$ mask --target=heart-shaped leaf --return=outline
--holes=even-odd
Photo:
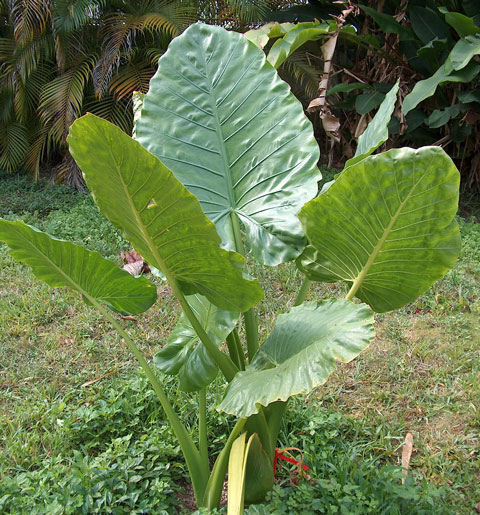
[[[102,213],[115,225],[120,228],[123,234],[148,263],[161,270],[171,284],[178,283],[186,294],[201,293],[217,306],[234,311],[246,311],[257,303],[263,296],[263,291],[257,282],[244,279],[242,272],[244,260],[239,254],[219,248],[220,239],[213,224],[206,218],[198,201],[157,158],[113,124],[93,115],[85,115],[72,125],[68,140],[71,153],[83,172],[88,187],[92,193]]]
[[[16,260],[24,263],[31,267],[34,274],[41,280],[53,287],[67,286],[81,294],[86,302],[90,304],[94,301],[102,302],[118,312],[129,314],[137,314],[145,311],[157,300],[156,289],[154,285],[142,277],[136,279],[96,252],[89,251],[83,247],[70,242],[56,239],[20,221],[7,221],[0,219],[0,240],[5,242],[10,248],[10,253]]]
[[[172,170],[176,177],[199,199],[206,214],[216,225],[225,247],[235,249],[232,213],[236,213],[244,227],[248,245],[255,257],[263,263],[273,265],[293,259],[301,252],[305,243],[303,231],[296,215],[303,204],[317,194],[317,181],[321,178],[317,165],[319,152],[310,121],[305,116],[301,105],[265,58],[263,52],[241,34],[202,24],[194,24],[174,40],[159,61],[158,71],[152,79],[136,129],[136,138]]]
[[[454,219],[458,206],[459,173],[450,159],[440,147],[426,147],[416,150],[406,148],[393,150],[367,158],[345,169],[327,191],[304,206],[299,215],[310,243],[297,261],[298,266],[313,280],[327,282],[346,281],[352,286],[351,292],[378,312],[393,310],[415,300],[452,267],[458,257],[461,242],[458,227]]]
[[[374,337],[373,320],[373,312],[365,305],[357,305],[345,300],[331,300],[320,302],[309,302],[293,308],[289,313],[280,315],[272,332],[256,354],[254,359],[244,372],[239,372],[228,387],[225,397],[218,409],[242,418],[247,417],[258,412],[258,405],[267,406],[276,401],[285,401],[293,395],[306,394],[324,383],[335,368],[336,361],[349,362],[365,349]]]
[[[196,391],[210,384],[218,373],[218,366],[209,354],[204,345],[200,343],[197,334],[186,317],[182,314],[175,328],[169,337],[166,344],[154,357],[154,363],[164,373],[178,376],[180,389],[184,391]],[[220,345],[234,328],[239,318],[239,314],[217,308],[201,295],[195,295],[187,297],[189,305],[209,337],[215,344]]]

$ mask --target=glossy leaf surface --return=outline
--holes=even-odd
[[[454,219],[458,206],[459,173],[450,159],[440,147],[425,147],[417,150],[402,148],[369,157],[346,169],[326,192],[307,204],[299,214],[310,243],[297,261],[300,268],[313,280],[328,282],[344,281],[355,285],[357,297],[368,304],[377,312],[389,311],[413,301],[446,273],[456,261],[460,248],[460,237],[458,227]]]
[[[263,291],[257,282],[244,279],[242,273],[244,261],[239,254],[219,248],[220,239],[213,224],[206,218],[197,199],[177,180],[170,170],[138,143],[112,124],[92,115],[86,115],[75,122],[71,128],[69,138],[70,152],[82,170],[88,187],[92,193],[102,213],[115,225],[120,228],[123,234],[146,261],[162,271],[170,282],[175,280],[186,294],[200,293],[221,308],[236,311],[246,311],[262,298]]]
[[[272,332],[256,354],[254,359],[244,372],[239,372],[228,387],[225,398],[219,406],[219,410],[241,417],[247,417],[258,412],[258,404],[266,406],[275,401],[285,401],[293,395],[306,394],[324,383],[335,368],[337,361],[348,362],[355,358],[374,338],[373,313],[366,305],[357,305],[345,300],[331,300],[321,302],[309,302],[293,308],[289,313],[280,315]]]
[[[17,260],[30,266],[35,276],[52,287],[67,286],[81,294],[86,302],[90,303],[94,300],[104,303],[120,313],[138,314],[144,312],[155,302],[157,297],[155,286],[143,277],[137,279],[119,268],[112,262],[104,258],[97,252],[89,251],[83,247],[70,242],[56,239],[20,221],[6,221],[0,219],[0,241],[4,241],[9,246],[11,255]]]
[[[200,343],[196,333],[186,316],[182,314],[175,328],[170,335],[165,346],[154,356],[154,363],[164,373],[178,376],[180,389],[184,391],[196,391],[210,384],[218,373],[218,366],[210,356],[204,345]],[[210,338],[215,344],[220,345],[235,326],[239,318],[239,314],[217,308],[201,295],[187,296],[188,303]]]
[[[215,224],[225,247],[234,248],[231,213],[235,211],[244,227],[248,245],[255,257],[265,264],[274,265],[294,258],[302,251],[305,242],[303,231],[296,215],[302,205],[316,194],[318,181],[321,176],[316,165],[319,153],[311,124],[305,116],[301,105],[265,58],[263,52],[242,35],[216,27],[196,23],[174,40],[159,61],[159,68],[152,80],[136,130],[137,140],[170,168],[178,179],[199,199],[206,214]]]

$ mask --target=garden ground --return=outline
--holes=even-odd
[[[358,359],[336,371],[325,386],[307,398],[293,402],[280,436],[280,445],[301,448],[311,479],[299,477],[286,466],[277,474],[278,483],[264,506],[250,507],[248,513],[469,513],[480,508],[480,226],[467,205],[468,220],[459,219],[463,238],[463,253],[455,268],[421,298],[397,312],[376,316],[377,339]],[[177,443],[171,435],[155,397],[131,355],[107,323],[74,294],[64,289],[53,290],[37,280],[25,266],[13,262],[4,245],[0,249],[0,513],[179,513],[178,491],[186,472]],[[32,186],[24,177],[0,177],[0,217],[24,220],[58,237],[72,240],[120,263],[120,252],[128,247],[116,230],[101,217],[90,199],[63,187]],[[146,356],[152,356],[162,346],[179,313],[167,287],[158,281],[159,303],[135,321],[123,321]],[[266,300],[260,305],[265,335],[272,326],[275,314],[285,311],[292,303],[301,281],[292,266],[286,265],[274,270],[257,267],[252,270],[266,291]],[[172,377],[163,380],[184,419],[194,421],[195,396],[180,394]],[[232,421],[212,409],[209,413],[210,449],[218,449]],[[408,482],[402,486],[399,464],[406,433],[414,435]],[[343,288],[320,284],[309,291],[311,299],[343,295]],[[224,386],[218,377],[208,395],[221,397]],[[177,403],[180,395],[186,397],[186,404]]]

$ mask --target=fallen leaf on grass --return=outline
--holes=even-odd
[[[405,476],[402,480],[402,484],[404,484],[408,475],[409,464],[413,449],[413,437],[411,433],[407,433],[403,447],[402,452],[402,462],[403,472]]]
[[[81,387],[85,387],[93,384],[105,378],[118,372],[118,368],[117,370],[112,371],[100,377],[90,381],[88,381],[82,384]]]
[[[126,271],[130,274],[136,277],[144,273],[149,273],[150,269],[148,265],[144,260],[142,256],[136,251],[132,249],[132,251],[121,252],[121,256],[125,264],[123,268]]]

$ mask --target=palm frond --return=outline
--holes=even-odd
[[[137,34],[157,34],[162,33],[167,35],[170,40],[183,30],[185,23],[184,11],[190,13],[189,9],[181,9],[178,2],[161,2],[153,7],[152,2],[147,2],[142,8],[155,7],[157,11],[144,12],[129,14],[122,12],[112,14],[105,19],[105,37],[102,45],[104,50],[100,59],[95,67],[93,76],[95,91],[99,98],[106,93],[110,80],[120,64],[121,55],[131,54]]]
[[[91,98],[85,101],[84,112],[90,112],[113,123],[122,129],[127,134],[131,135],[133,124],[133,114],[131,102],[116,99],[111,95],[107,95],[99,101],[95,98]]]
[[[43,34],[51,21],[52,11],[52,4],[50,0],[12,0],[11,9],[11,18],[13,22],[15,40],[21,45],[29,43]]]
[[[29,147],[28,129],[23,125],[17,122],[11,122],[5,125],[0,125],[0,169],[4,170],[8,172],[19,170],[22,166],[25,160]]]
[[[56,34],[69,34],[81,28],[85,25],[95,20],[99,20],[102,8],[106,6],[106,0],[57,0],[54,2],[53,17],[54,28]]]
[[[290,84],[292,91],[297,97],[306,102],[314,98],[318,91],[318,87],[322,72],[311,63],[306,53],[301,51],[296,51],[280,66],[279,72],[283,79]]]
[[[85,87],[91,75],[94,61],[94,55],[84,59],[78,65],[71,68],[62,75],[47,83],[42,90],[40,97],[39,110],[40,118],[49,128],[49,135],[53,140],[59,144],[64,143],[70,126],[73,122],[81,113]]]
[[[139,63],[132,62],[122,68],[110,82],[109,92],[115,96],[118,99],[130,98],[134,90],[144,93],[148,92],[149,82],[155,71],[147,60]]]

